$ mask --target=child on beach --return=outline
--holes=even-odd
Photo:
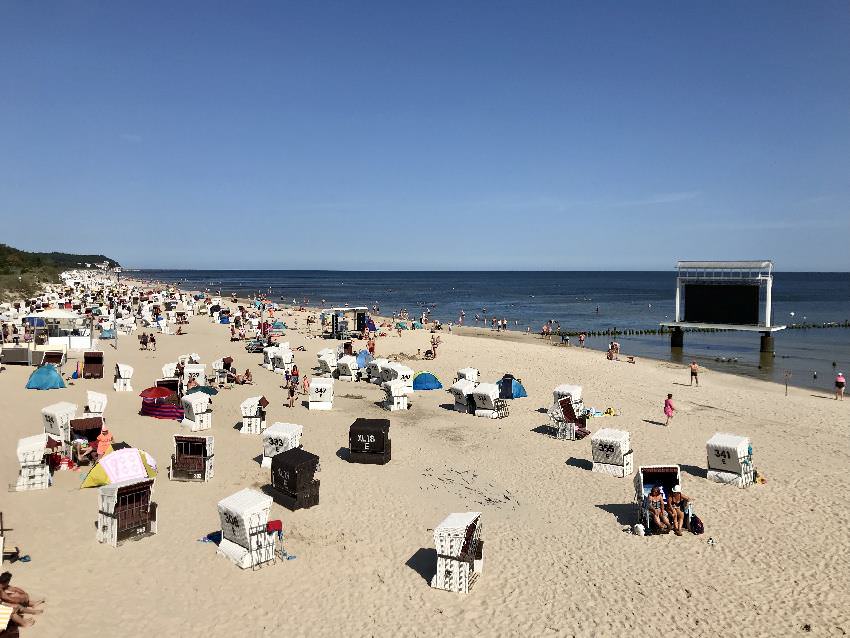
[[[307,395],[309,394],[310,384],[310,382],[309,375],[305,375],[302,382],[302,394]]]
[[[672,400],[673,396],[672,394],[668,393],[667,398],[664,403],[664,408],[663,408],[665,416],[667,417],[664,425],[668,426],[670,421],[673,417],[676,410]]]

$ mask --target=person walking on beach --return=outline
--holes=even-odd
[[[149,348],[153,350],[154,351],[156,351],[156,339],[154,333],[151,333],[149,337]]]
[[[845,377],[842,372],[838,372],[838,373],[835,379],[835,400],[843,400],[845,387],[846,387],[846,381]]]
[[[307,395],[309,394],[310,386],[310,380],[309,375],[305,375],[302,382],[302,393],[303,395]]]
[[[668,426],[670,421],[674,416],[676,409],[672,401],[673,395],[668,392],[667,398],[664,403],[664,407],[663,410],[666,417],[666,421],[664,425]]]
[[[297,386],[294,384],[290,384],[288,390],[288,407],[293,408],[295,403],[295,399],[297,391]]]
[[[699,367],[696,361],[693,359],[689,366],[690,370],[690,383],[691,387],[695,381],[698,388],[699,386],[698,375],[699,371]]]
[[[583,348],[585,344],[586,335],[583,332],[579,334],[579,346]]]

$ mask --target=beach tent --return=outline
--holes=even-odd
[[[359,352],[356,357],[357,363],[357,367],[362,370],[365,370],[370,362],[372,361],[373,357],[368,351],[364,349]]]
[[[141,480],[155,477],[157,473],[157,463],[147,452],[134,448],[128,447],[107,453],[88,473],[81,484],[81,489],[132,480]]]
[[[103,339],[115,339],[116,335],[115,330],[113,329],[104,329],[101,331],[100,338]]]
[[[403,322],[397,322],[395,326],[397,329],[406,330],[408,329],[407,323]]]
[[[230,324],[230,317],[227,315],[224,315],[220,316],[220,324]]]
[[[527,397],[527,393],[524,387],[517,379],[510,377],[504,377],[504,378],[496,382],[496,384],[499,388],[499,394],[501,398],[508,398],[513,399]],[[509,390],[504,386],[510,380],[511,385]]]
[[[442,389],[443,387],[440,381],[432,372],[422,371],[417,374],[413,379],[413,390],[431,390]]]
[[[184,417],[184,411],[182,405],[176,405],[168,399],[157,399],[143,398],[140,413],[143,416],[150,416],[159,419],[169,419],[182,421]]]
[[[30,376],[26,386],[27,389],[45,390],[58,389],[66,387],[64,381],[56,368],[50,364],[46,364],[36,369]]]

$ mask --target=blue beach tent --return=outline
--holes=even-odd
[[[424,371],[418,373],[413,380],[413,390],[431,390],[442,389],[443,386],[437,377],[431,372]]]
[[[65,388],[65,383],[57,369],[52,364],[47,364],[41,366],[32,372],[26,385],[26,389],[46,390]]]
[[[362,370],[366,368],[373,358],[371,354],[365,349],[359,352],[356,357],[357,363],[358,368]]]
[[[527,393],[524,387],[517,379],[507,376],[497,382],[500,393],[500,398],[513,399],[527,397]],[[510,388],[508,389],[507,384],[510,380]]]

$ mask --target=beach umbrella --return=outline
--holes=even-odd
[[[131,480],[139,480],[156,477],[157,471],[157,464],[153,457],[146,452],[135,448],[128,447],[107,453],[88,473],[81,484],[81,489],[85,488],[94,487]]]
[[[437,377],[433,373],[426,371],[418,372],[413,379],[413,390],[431,390],[442,389],[443,386]]]
[[[26,387],[28,389],[45,390],[58,389],[66,387],[64,381],[56,368],[51,363],[40,367],[33,371],[29,377]]]
[[[195,393],[200,392],[204,393],[210,396],[214,396],[218,394],[218,390],[213,387],[204,385],[206,386],[197,386],[192,388],[185,392],[186,395]]]
[[[173,394],[173,391],[167,388],[163,387],[149,387],[141,392],[139,395],[140,397],[148,399],[159,399],[166,398],[172,394]]]

